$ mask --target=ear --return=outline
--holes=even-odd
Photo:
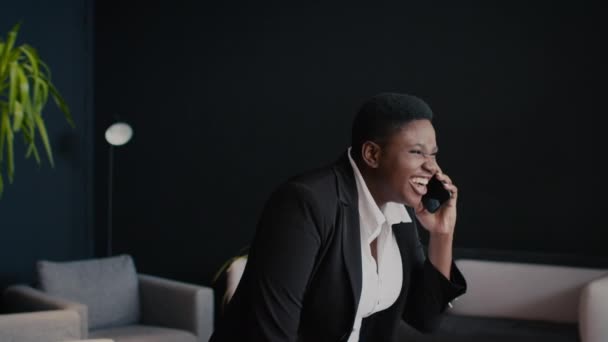
[[[379,162],[381,153],[381,147],[377,143],[370,141],[366,141],[362,146],[362,159],[364,163],[368,166],[372,168],[376,168],[379,166]]]

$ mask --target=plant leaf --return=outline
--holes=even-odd
[[[7,111],[3,111],[1,121],[2,119],[1,130],[3,131],[7,148],[6,147],[7,157],[7,171],[8,175],[9,183],[13,183],[14,171],[14,166],[13,143],[13,133],[10,128],[10,124],[9,115]]]
[[[39,59],[38,55],[35,49],[28,45],[25,44],[19,47],[19,49],[26,57],[29,62],[29,66],[31,66],[28,77],[33,80],[33,95],[30,97],[33,101],[33,111],[36,113],[40,113],[44,105],[40,98],[40,84],[42,81],[40,75],[39,62],[38,64]]]
[[[25,157],[28,158],[33,154],[37,164],[40,164],[41,162],[40,156],[36,146],[34,142],[33,142],[28,145],[28,149]]]
[[[34,137],[35,131],[28,127],[27,122],[28,121],[24,121],[22,133],[25,143],[28,148],[24,158],[29,158],[33,154],[37,164],[41,163],[40,155],[36,146]]]
[[[44,89],[42,91],[41,102],[46,103],[48,97],[48,93],[50,92],[56,104],[63,113],[66,119],[71,126],[75,127],[74,121],[68,106],[63,98],[55,87],[50,80],[50,71],[47,66],[43,61],[39,60],[39,64],[44,71],[39,74],[41,84]],[[29,65],[25,65],[24,68],[32,73],[35,70]]]
[[[41,74],[36,77],[32,77],[37,90],[35,93],[35,111],[42,114],[42,110],[46,104],[48,99],[48,83]]]
[[[46,75],[45,77],[46,67],[43,62],[39,60],[40,66],[43,66],[43,68],[38,70],[39,72],[35,74],[35,69],[31,65],[27,64],[23,65],[24,70],[29,71],[28,77],[34,81],[34,85],[36,90],[34,99],[34,111],[40,113],[41,113],[48,100],[48,95],[49,91],[50,81]]]
[[[52,167],[54,167],[54,162],[52,154],[52,152],[46,128],[44,122],[42,118],[39,114],[35,114],[34,117],[36,124],[37,127],[40,133],[41,138],[44,146],[47,153],[47,156]]]
[[[8,61],[14,45],[20,27],[20,23],[18,23],[9,31],[6,43],[4,45],[4,53],[0,57],[0,75],[3,75],[7,67]]]
[[[8,106],[9,104],[9,113],[14,111],[14,109],[17,93],[17,86],[18,80],[17,69],[18,67],[16,62],[14,62],[10,64],[9,79],[9,92],[8,97],[9,101]]]
[[[6,45],[0,36],[0,63],[3,59],[4,61],[4,53]],[[0,72],[0,94],[4,89],[5,87],[4,82],[4,78],[6,77],[3,72]]]
[[[14,109],[13,114],[14,115],[13,122],[13,131],[18,132],[21,128],[23,120],[24,114],[23,108],[20,102],[16,101],[14,105]]]
[[[19,96],[23,109],[26,114],[31,114],[32,112],[30,96],[30,88],[28,80],[22,68],[18,64],[17,66],[18,84],[18,88]]]
[[[30,128],[28,125],[28,121],[23,119],[22,130],[21,130],[24,140],[28,145],[33,142],[34,138],[34,137],[32,134],[31,126]]]
[[[75,127],[75,125],[71,114],[69,109],[64,100],[51,82],[48,82],[48,84],[49,90],[54,100],[57,105],[61,110],[63,112],[66,119],[72,127]]]
[[[7,107],[5,103],[1,101],[0,102],[0,176],[2,172],[1,166],[2,166],[3,155],[5,139],[6,135],[5,130],[4,120],[4,116],[8,116]]]

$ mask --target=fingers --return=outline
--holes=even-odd
[[[449,191],[451,195],[451,199],[456,199],[457,197],[458,192],[458,188],[454,185],[450,177],[442,172],[440,171],[435,174],[436,178],[443,183],[444,188]]]
[[[419,202],[416,208],[414,208],[416,215],[419,215],[425,212],[426,212],[426,210],[424,206],[422,201],[420,202]]]
[[[435,175],[435,177],[443,183],[452,183],[452,182],[449,176],[445,174],[441,171],[438,171]]]
[[[457,198],[458,194],[458,189],[454,184],[444,183],[444,188],[450,192],[451,196],[450,195],[450,200],[454,200]]]

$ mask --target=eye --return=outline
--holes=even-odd
[[[409,153],[412,154],[413,154],[426,157],[436,158],[438,152],[434,152],[429,154],[424,153],[422,150],[410,150]]]

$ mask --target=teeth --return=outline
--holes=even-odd
[[[420,177],[415,177],[411,180],[414,182],[421,185],[427,185],[428,183],[428,179]]]

